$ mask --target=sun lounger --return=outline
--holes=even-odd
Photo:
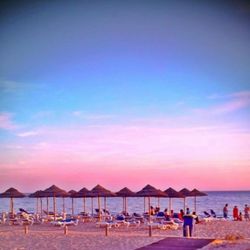
[[[167,229],[177,230],[179,228],[179,224],[174,222],[175,221],[163,221],[162,224],[166,226],[166,230]]]
[[[119,223],[118,225],[117,223],[112,221],[108,222],[104,221],[99,221],[101,222],[96,222],[96,227],[102,228],[106,228],[106,227],[110,228],[115,227],[119,227]]]
[[[140,220],[137,220],[133,218],[132,218],[128,220],[126,219],[127,222],[129,222],[129,226],[135,227],[139,227],[141,224]]]
[[[137,213],[133,213],[133,219],[138,220],[136,221],[140,221],[140,223],[144,223],[145,219],[143,216]]]
[[[1,213],[0,224],[5,224],[6,220],[7,220],[6,215],[6,213],[4,212]]]
[[[148,225],[146,226],[149,226],[153,229],[160,229],[165,230],[166,228],[167,227],[163,224],[155,222],[150,222],[146,224]]]
[[[75,226],[78,225],[78,219],[74,220],[70,219],[68,219],[64,220],[52,221],[51,224],[57,226],[61,226],[61,227],[73,225]]]
[[[212,216],[206,211],[203,212],[206,218],[208,218]]]
[[[210,209],[211,216],[215,218],[217,217],[216,214],[213,209]]]
[[[120,215],[117,215],[115,219],[115,223],[119,225],[120,227],[120,225],[124,225],[128,227],[130,223],[129,222],[125,220],[125,216],[122,214],[118,214]]]

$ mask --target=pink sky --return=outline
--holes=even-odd
[[[66,189],[79,189],[85,186],[90,188],[99,183],[113,190],[118,190],[126,185],[134,190],[138,190],[148,183],[162,189],[172,186],[177,189],[187,187],[191,189],[195,187],[204,190],[241,190],[249,189],[249,182],[250,170],[249,165],[250,133],[237,129],[231,124],[222,124],[218,126],[192,126],[186,127],[173,125],[168,121],[161,120],[149,123],[142,121],[132,124],[92,126],[82,126],[76,125],[69,127],[64,125],[59,127],[43,127],[17,134],[17,140],[12,144],[5,145],[8,154],[2,156],[0,181],[3,189],[13,186],[25,191],[33,191],[37,189],[43,189],[54,183]]]

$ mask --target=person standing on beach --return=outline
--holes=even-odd
[[[233,218],[236,222],[239,218],[239,211],[237,206],[234,206],[233,213]]]
[[[224,208],[223,209],[223,216],[226,220],[228,217],[228,204],[225,204]]]
[[[249,213],[250,208],[249,208],[247,204],[245,204],[244,213],[244,217],[246,221],[249,221],[250,220]]]

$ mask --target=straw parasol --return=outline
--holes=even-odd
[[[169,211],[171,211],[172,204],[171,201],[172,198],[184,198],[184,196],[179,192],[170,187],[164,191],[167,195],[168,198],[169,196]]]
[[[74,215],[74,199],[73,199],[75,194],[78,192],[74,190],[70,190],[68,193],[69,195],[72,199],[72,215]]]
[[[75,198],[83,198],[83,204],[84,214],[86,211],[86,198],[88,197],[92,197],[92,196],[91,192],[86,188],[84,187],[72,196]],[[93,211],[93,206],[92,209]],[[93,205],[93,202],[92,203]]]
[[[148,184],[149,185],[147,185],[141,190],[136,193],[136,196],[141,197],[148,197],[148,204],[149,218],[149,222],[151,218],[150,217],[150,197],[167,197],[166,193],[165,193],[162,191]]]
[[[41,190],[39,190],[29,195],[30,198],[37,198],[36,210],[38,214],[39,210],[38,212],[39,208],[38,210],[39,205],[38,207],[39,201],[39,197],[40,199],[40,210],[42,215],[42,198],[46,196],[45,195],[43,191]]]
[[[25,195],[17,190],[17,189],[11,187],[11,188],[8,189],[0,195],[1,198],[10,198],[10,211],[13,215],[14,211],[14,205],[13,198],[21,198],[25,197]]]
[[[191,196],[191,191],[186,188],[184,188],[178,192],[181,193],[184,197],[183,196],[184,202],[184,211],[185,213],[186,205],[186,197],[191,197],[192,195]]]
[[[58,187],[54,185],[52,185],[52,186],[44,190],[44,195],[47,197],[53,197],[53,205],[54,219],[55,221],[56,209],[56,197],[68,197],[69,195],[66,191],[61,189]]]
[[[207,194],[196,189],[194,189],[190,192],[190,196],[194,196],[194,203],[195,213],[196,211],[196,197],[199,196],[207,196]]]
[[[99,184],[95,186],[90,192],[91,196],[93,197],[97,197],[98,199],[98,210],[99,208],[98,217],[100,221],[101,217],[101,210],[100,197],[104,197],[105,209],[106,211],[106,197],[112,197],[116,196],[116,194],[112,192],[111,191],[106,189],[100,185]]]
[[[117,192],[116,191],[116,195],[119,197],[122,197],[123,199],[123,212],[124,210],[126,214],[127,212],[127,197],[134,197],[135,195],[135,193],[126,187],[124,187],[124,188]]]

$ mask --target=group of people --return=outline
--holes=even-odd
[[[152,205],[150,208],[150,215],[154,215],[158,216],[165,217],[166,220],[177,219],[181,220],[182,221],[184,220],[184,216],[187,215],[192,216],[192,217],[195,221],[195,223],[199,223],[199,219],[195,212],[191,213],[190,209],[188,208],[187,208],[185,213],[183,209],[180,209],[179,213],[175,213],[174,210],[170,210],[169,212],[168,208],[165,208],[163,212],[162,211],[161,212],[159,207],[155,207],[155,209]]]
[[[236,221],[242,221],[243,219],[243,215],[241,211],[240,212],[237,206],[234,206],[233,211],[233,219]],[[245,203],[244,212],[244,218],[247,222],[248,221],[250,220],[250,207],[246,204]],[[225,205],[223,209],[223,216],[226,220],[228,218],[228,214],[229,212],[228,208],[228,204],[225,204]]]

